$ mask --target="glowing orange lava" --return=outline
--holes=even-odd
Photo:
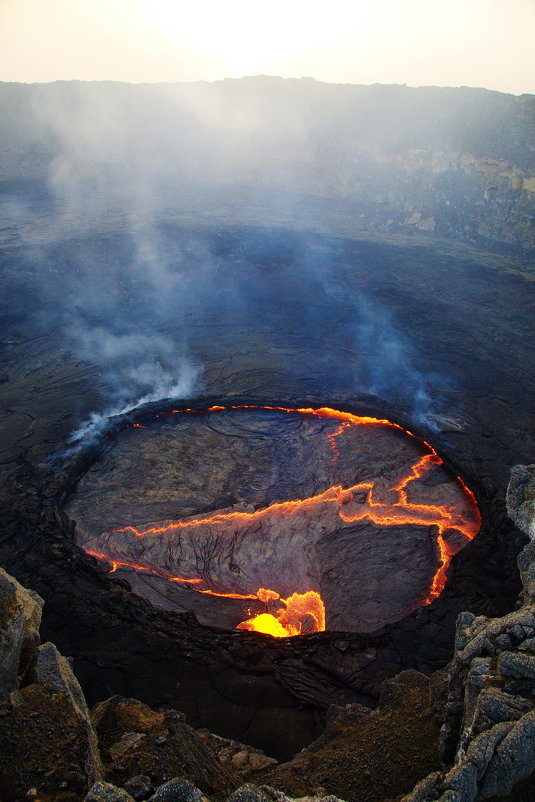
[[[258,598],[262,601],[277,599],[283,604],[274,614],[262,613],[238,624],[237,629],[253,631],[278,637],[294,636],[308,632],[317,632],[325,630],[325,606],[319,593],[315,591],[308,591],[303,594],[295,593],[286,599],[281,599],[278,593],[261,588],[258,592]]]
[[[409,499],[410,484],[434,467],[443,465],[443,461],[429,443],[420,440],[401,426],[386,419],[355,415],[326,407],[316,408],[287,408],[275,406],[244,405],[224,406],[217,405],[209,408],[208,413],[233,409],[274,410],[336,420],[340,422],[335,431],[326,435],[335,458],[339,455],[336,440],[348,427],[362,425],[389,427],[399,430],[419,442],[428,452],[419,458],[399,481],[386,491],[396,496],[387,502],[374,497],[375,481],[364,481],[347,488],[335,485],[316,495],[306,498],[275,503],[253,512],[236,511],[180,520],[161,527],[152,527],[142,530],[129,526],[113,531],[120,532],[128,531],[139,537],[206,525],[219,526],[223,529],[235,527],[266,516],[292,517],[304,509],[318,508],[322,505],[333,507],[342,521],[349,523],[366,520],[381,526],[416,525],[437,527],[438,566],[426,596],[420,604],[429,604],[440,595],[445,585],[447,570],[452,557],[461,546],[450,546],[443,536],[447,530],[457,530],[468,540],[474,539],[482,523],[474,495],[457,476],[468,510],[456,506],[445,506],[417,503]],[[276,590],[261,588],[254,594],[242,594],[217,592],[210,588],[191,587],[197,592],[234,599],[255,599],[265,604],[273,612],[264,612],[240,623],[237,628],[265,633],[277,637],[284,637],[325,630],[325,607],[319,592],[314,590],[294,594],[284,600]],[[114,560],[101,553],[87,552],[112,563],[112,572],[120,565],[162,576],[158,572],[147,567]],[[206,583],[200,578],[164,577],[170,581],[195,585]],[[171,414],[203,414],[191,409],[173,410]]]

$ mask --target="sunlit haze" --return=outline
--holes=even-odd
[[[0,0],[0,80],[30,82],[78,79],[139,82],[210,81],[246,75],[265,74],[293,77],[310,76],[322,81],[350,83],[405,83],[409,85],[476,86],[517,94],[533,92],[535,71],[535,0],[382,0],[320,0],[187,0]]]

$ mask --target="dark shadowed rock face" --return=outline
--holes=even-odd
[[[61,794],[71,802],[83,798],[83,794],[99,775],[94,770],[88,745],[88,731],[67,697],[51,684],[29,684],[22,690],[16,704],[0,703],[0,734],[2,742],[0,753],[0,799],[4,802],[27,799],[27,791],[38,786],[42,799],[55,799]]]
[[[183,716],[175,711],[156,712],[136,700],[114,697],[96,706],[92,713],[92,719],[97,732],[107,780],[121,786],[129,779],[141,776],[150,777],[151,785],[155,788],[170,777],[181,777],[192,782],[206,793],[219,798],[228,794],[237,781],[223,767],[211,749],[197,733],[185,724]]]
[[[396,798],[410,790],[423,771],[429,772],[439,768],[438,741],[440,718],[434,713],[430,701],[428,678],[413,671],[406,671],[383,685],[380,709],[371,712],[356,705],[331,711],[331,716],[323,735],[291,761],[275,768],[264,777],[265,782],[293,797],[306,796],[314,789],[320,789],[350,802],[359,802],[363,799],[372,802]]]
[[[261,588],[271,589],[284,599],[311,591],[321,594],[326,610],[326,621],[317,622],[317,628],[367,633],[399,619],[439,594],[443,585],[441,564],[477,534],[479,514],[471,497],[429,448],[398,427],[348,420],[289,411],[261,409],[218,409],[197,415],[175,413],[158,417],[156,424],[126,429],[80,482],[66,509],[77,522],[77,539],[86,551],[113,564],[113,570],[131,581],[137,592],[163,607],[192,610],[201,622],[232,628],[252,615],[274,611],[273,603],[255,598]]]

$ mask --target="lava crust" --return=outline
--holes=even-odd
[[[148,426],[135,424],[122,433],[118,441],[81,481],[66,510],[78,520],[78,540],[86,552],[112,565],[110,571],[124,573],[137,592],[163,607],[194,611],[200,623],[254,630],[281,637],[331,629],[353,632],[371,632],[436,599],[443,589],[450,558],[478,533],[481,518],[473,495],[460,479],[449,473],[434,449],[391,421],[325,408],[294,409],[278,407],[216,405],[199,414],[190,409],[161,414]]]

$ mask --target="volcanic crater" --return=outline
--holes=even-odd
[[[444,464],[434,447],[390,420],[325,407],[293,408],[275,405],[216,405],[202,409],[177,409],[158,412],[143,423],[132,423],[122,428],[79,482],[65,509],[77,523],[77,541],[87,553],[99,559],[106,570],[126,579],[134,591],[159,607],[193,612],[201,624],[226,628],[246,629],[280,637],[325,631],[372,632],[435,600],[443,590],[450,559],[477,535],[482,520],[473,494]]]
[[[518,262],[435,243],[386,243],[343,233],[338,237],[247,226],[177,222],[176,215],[158,228],[163,254],[179,289],[153,315],[153,290],[136,273],[133,240],[125,231],[77,238],[59,230],[38,248],[7,245],[0,257],[6,278],[4,355],[9,379],[1,384],[0,444],[3,449],[1,557],[5,569],[45,598],[43,635],[70,657],[90,705],[116,694],[183,711],[191,724],[257,746],[279,759],[288,759],[322,733],[330,705],[377,704],[382,681],[409,667],[430,674],[451,660],[456,619],[461,610],[495,617],[513,610],[520,588],[515,559],[525,540],[505,514],[504,495],[511,464],[530,462],[528,427],[532,380],[525,368],[533,349],[527,274]],[[353,426],[332,438],[343,420],[281,410],[206,410],[235,404],[318,410],[323,406],[398,422],[428,440],[443,458],[405,486],[410,503],[457,504],[458,472],[476,494],[483,521],[480,533],[451,560],[444,589],[432,603],[425,604],[441,562],[436,522],[387,525],[368,520],[343,521],[335,504],[320,525],[318,513],[302,515],[302,541],[295,535],[296,560],[270,563],[259,515],[254,530],[235,540],[233,568],[218,555],[216,546],[229,550],[229,532],[218,528],[189,539],[189,574],[153,552],[150,572],[118,565],[145,562],[131,547],[148,551],[151,535],[125,538],[125,557],[93,558],[97,539],[129,526],[139,529],[233,513],[260,513],[274,504],[309,499],[331,489],[374,481],[373,501],[384,504],[400,494],[392,490],[431,449],[396,426]],[[180,349],[185,338],[191,362],[202,367],[202,383],[182,401],[160,400],[108,421],[105,437],[65,459],[65,442],[76,426],[107,405],[107,363],[66,351],[64,309],[77,309],[80,282],[101,291],[88,319],[101,326],[113,320],[160,337],[163,331]],[[263,611],[275,616],[285,603],[202,594],[194,588],[256,596],[262,587],[286,598],[312,589],[323,597],[327,631],[310,633],[311,618],[300,617],[301,637],[273,637],[234,628]],[[433,399],[432,414],[422,421],[414,407],[420,385],[422,375]],[[35,277],[54,277],[60,264],[62,281],[51,280],[55,295],[39,295]],[[461,531],[449,528],[441,536],[457,546],[467,541]],[[339,509],[364,507],[364,491]],[[204,584],[169,582],[169,575],[201,579]],[[379,555],[365,590],[359,578]],[[203,279],[218,291],[194,293]],[[167,547],[172,539],[153,536],[153,546]],[[489,347],[489,308],[492,312],[494,347]],[[437,370],[452,379],[445,385],[434,379]],[[171,414],[182,403],[196,411]],[[179,245],[185,261],[172,261]],[[351,607],[351,630],[342,631]],[[130,387],[121,370],[121,392]]]

